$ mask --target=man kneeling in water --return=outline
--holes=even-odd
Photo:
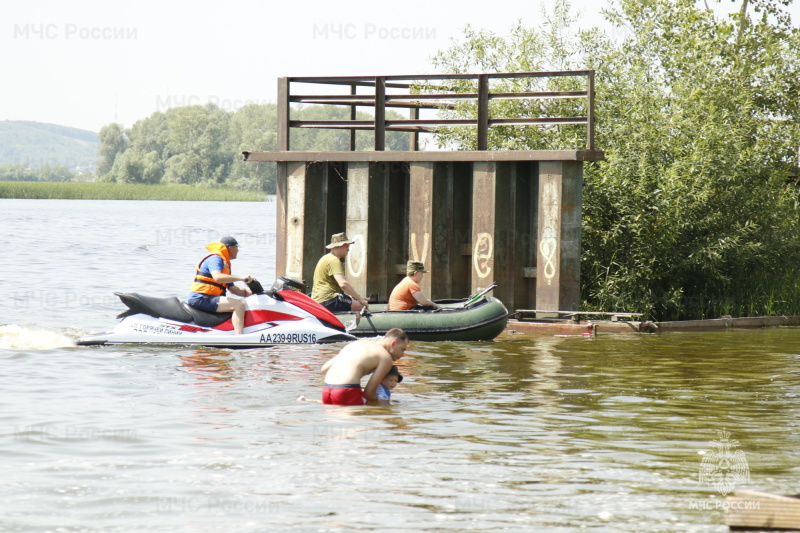
[[[401,328],[390,329],[380,341],[359,340],[345,346],[340,353],[323,365],[321,370],[325,377],[323,386],[322,399],[324,404],[347,405],[362,405],[368,401],[377,401],[377,388],[391,370],[393,363],[401,358],[408,347],[408,336]],[[360,382],[362,377],[372,373],[362,393]]]

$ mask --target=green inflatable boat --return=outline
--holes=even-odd
[[[337,313],[336,315],[346,327],[349,333],[357,337],[371,337],[383,335],[390,329],[397,327],[406,331],[411,340],[430,342],[441,341],[486,341],[494,339],[505,329],[509,315],[508,311],[501,301],[496,298],[482,294],[465,300],[444,300],[435,302],[443,309],[435,311],[386,311],[387,304],[370,304],[368,313],[360,317],[358,313]]]

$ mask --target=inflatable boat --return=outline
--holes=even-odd
[[[370,337],[382,335],[391,328],[401,328],[406,331],[411,340],[431,342],[438,341],[486,341],[494,339],[505,329],[509,316],[509,312],[501,301],[485,294],[489,290],[465,300],[443,300],[434,302],[442,308],[435,311],[412,310],[406,311],[388,311],[385,304],[370,304],[366,313],[362,316],[356,312],[335,314],[344,324],[348,324],[348,332],[358,337]]]

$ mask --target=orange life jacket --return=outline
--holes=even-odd
[[[227,284],[221,284],[216,281],[209,275],[203,274],[200,269],[203,262],[209,257],[216,255],[223,259],[223,269],[220,271],[224,274],[231,274],[231,266],[229,253],[227,247],[223,244],[219,242],[207,244],[206,248],[212,253],[200,260],[196,268],[196,273],[194,281],[189,292],[201,293],[213,296],[220,296],[226,294]]]

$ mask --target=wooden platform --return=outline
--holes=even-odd
[[[597,326],[593,324],[577,324],[564,321],[557,322],[553,321],[548,321],[526,322],[515,320],[510,320],[503,335],[512,337],[519,334],[534,335],[556,335],[579,336],[586,334],[593,336],[597,333]]]
[[[773,530],[796,531],[800,530],[800,496],[785,496],[750,490],[741,489],[725,498],[725,523],[733,530],[745,529],[750,530],[768,531]]]
[[[800,316],[724,318],[705,320],[665,322],[654,322],[631,320],[619,320],[626,315],[637,315],[633,313],[599,313],[607,319],[591,320],[567,318],[570,312],[563,312],[561,317],[515,319],[509,320],[506,332],[510,335],[522,334],[535,335],[580,335],[591,330],[593,334],[618,333],[670,333],[711,331],[723,329],[750,329],[770,327],[800,326]],[[578,318],[592,313],[575,313]],[[617,320],[613,320],[614,314],[619,315]],[[526,310],[533,312],[537,310]]]
[[[578,323],[583,319],[590,317],[597,317],[603,319],[609,319],[613,322],[617,322],[622,318],[626,319],[641,318],[643,313],[610,312],[580,311],[563,311],[541,310],[532,310],[522,309],[515,311],[517,319],[521,320],[530,319],[553,318],[563,318]]]

